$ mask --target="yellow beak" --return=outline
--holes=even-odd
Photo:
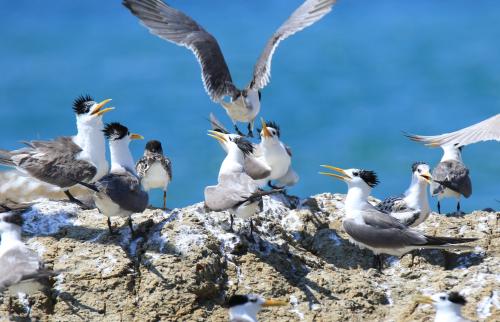
[[[141,135],[140,134],[132,133],[133,134],[129,134],[131,135],[129,136],[131,140],[137,140],[141,139],[141,140],[145,138]]]
[[[321,165],[321,167],[322,167],[339,172],[341,175],[333,173],[325,172],[319,172],[319,174],[320,174],[333,177],[339,179],[343,181],[350,180],[351,178],[343,169],[336,167],[328,165]]]
[[[427,183],[431,183],[432,179],[432,175],[428,172],[420,174],[421,177],[425,179]]]
[[[207,135],[219,141],[219,142],[224,143],[227,141],[224,134],[220,132],[211,130],[209,130]]]
[[[416,300],[417,303],[429,304],[433,304],[434,303],[431,297],[422,295],[418,295],[420,296],[417,296],[415,300]]]
[[[114,107],[111,107],[103,109],[104,106],[112,100],[113,99],[107,99],[97,104],[97,105],[93,112],[92,111],[91,115],[96,115],[101,116],[106,113],[114,109]]]
[[[280,300],[274,299],[268,299],[261,305],[264,307],[280,306],[284,306],[288,305],[288,302]]]
[[[263,118],[261,118],[261,122],[263,134],[262,133],[263,137],[267,138],[272,136],[268,129],[266,124]]]

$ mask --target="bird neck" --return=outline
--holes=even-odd
[[[82,150],[79,156],[79,158],[90,162],[98,168],[98,172],[103,172],[102,175],[106,174],[108,167],[105,152],[106,151],[104,135],[102,131],[104,126],[100,119],[93,120],[90,122],[83,122],[77,118],[77,134],[73,138],[73,142],[79,146]]]
[[[370,196],[371,190],[369,187],[349,186],[347,195],[345,201],[345,206],[346,212],[361,210],[369,206],[368,197]]]
[[[419,179],[412,175],[412,181],[409,187],[404,194],[404,199],[409,207],[415,209],[419,209],[428,208],[427,187],[427,183],[424,181]]]
[[[461,315],[461,309],[458,305],[454,305],[449,307],[438,309],[436,313],[435,320],[436,322],[441,321],[458,321],[462,318]]]
[[[110,146],[111,162],[111,168],[110,172],[117,173],[129,171],[135,174],[135,167],[133,158],[128,145],[128,142],[124,142],[123,140],[118,140],[114,141],[110,141],[109,146]]]
[[[1,233],[0,237],[1,243],[2,246],[7,245],[14,241],[20,241],[21,239],[21,227],[14,225],[10,224],[10,225],[9,229],[4,229]]]
[[[220,168],[219,175],[224,174],[235,172],[240,172],[243,170],[244,156],[242,152],[237,148],[233,148],[231,146],[228,150],[227,156],[226,157],[222,163]]]
[[[253,322],[257,322],[257,317],[258,309],[254,310],[252,310],[252,308],[241,305],[242,306],[237,306],[229,309],[229,313],[230,321],[238,321]]]
[[[447,146],[442,146],[443,151],[444,151],[443,155],[440,162],[452,160],[462,162],[461,153],[459,149],[452,145],[445,145]]]

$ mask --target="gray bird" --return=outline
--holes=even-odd
[[[356,169],[343,169],[331,166],[326,165],[322,166],[340,173],[320,172],[319,173],[339,179],[347,183],[348,191],[345,201],[345,217],[343,221],[343,227],[352,242],[361,248],[370,249],[375,255],[382,254],[387,254],[399,257],[415,249],[423,249],[427,248],[434,249],[470,248],[460,244],[474,241],[478,238],[457,238],[428,236],[417,230],[405,226],[397,219],[375,208],[368,201],[372,188],[379,183],[377,176],[373,171]],[[379,269],[381,269],[381,263],[379,259]]]
[[[128,128],[119,123],[110,123],[105,126],[104,133],[109,142],[111,158],[111,168],[110,173],[106,175],[94,184],[90,184],[79,182],[82,185],[94,191],[94,200],[97,207],[103,215],[108,217],[107,222],[110,234],[113,233],[110,217],[118,216],[121,217],[128,217],[128,224],[132,233],[134,233],[131,216],[134,213],[139,213],[144,211],[148,204],[148,194],[143,189],[135,170],[135,165],[129,147],[130,140],[143,139],[142,135],[130,133]]]
[[[427,186],[431,181],[432,177],[429,171],[429,165],[422,162],[415,162],[412,166],[412,179],[409,187],[402,196],[394,197],[390,197],[385,199],[375,206],[380,211],[387,213],[401,221],[405,226],[412,227],[417,226],[426,220],[430,213],[430,210],[427,193]]]
[[[208,94],[213,101],[222,105],[233,122],[236,132],[242,135],[237,126],[236,122],[248,122],[248,135],[252,137],[253,123],[260,110],[260,103],[261,99],[260,90],[266,86],[270,80],[271,63],[274,52],[281,41],[301,30],[313,24],[329,13],[336,0],[307,0],[293,12],[291,16],[280,27],[268,41],[255,66],[252,79],[245,89],[241,90],[235,86],[217,40],[190,17],[159,0],[124,0],[123,4],[154,34],[165,40],[190,49],[195,55],[202,69],[202,77],[205,89]],[[223,101],[227,96],[231,101]]]
[[[73,109],[76,115],[77,135],[72,137],[60,137],[50,141],[34,141],[24,142],[26,147],[12,151],[0,150],[0,164],[15,168],[23,174],[62,188],[70,200],[81,204],[82,203],[72,196],[69,190],[78,181],[90,183],[99,179],[107,173],[109,168],[105,153],[105,141],[102,131],[103,127],[102,116],[114,108],[103,108],[111,99],[97,103],[89,95],[77,97],[73,104]]]
[[[160,142],[156,140],[151,140],[146,145],[143,157],[138,160],[136,164],[136,171],[141,180],[141,183],[145,191],[149,191],[150,189],[159,188],[163,189],[163,210],[166,210],[166,206],[167,188],[172,179],[172,167],[170,159],[168,157],[164,156],[162,146]]]

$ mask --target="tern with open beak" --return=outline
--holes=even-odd
[[[160,0],[124,0],[123,5],[129,9],[149,29],[151,33],[163,39],[188,48],[194,53],[201,67],[203,83],[206,91],[213,101],[222,105],[231,119],[238,134],[242,135],[237,126],[237,122],[248,122],[248,135],[252,136],[253,123],[260,110],[261,96],[260,92],[270,81],[272,57],[280,42],[292,35],[310,26],[328,14],[336,0],[307,0],[293,12],[291,16],[285,21],[267,42],[255,66],[252,79],[246,88],[241,90],[235,86],[222,52],[216,39],[191,18],[180,11],[169,6]],[[227,97],[231,101],[223,101]]]
[[[426,220],[430,214],[430,210],[427,192],[427,188],[432,178],[430,171],[429,165],[423,162],[415,162],[412,166],[412,179],[409,187],[402,196],[386,198],[375,207],[379,210],[387,213],[401,221],[405,226],[412,227],[417,226]]]
[[[460,244],[477,240],[477,238],[457,238],[428,236],[417,230],[406,227],[397,219],[379,210],[368,202],[371,191],[379,182],[376,173],[370,170],[352,169],[345,170],[340,168],[327,165],[321,166],[338,173],[320,172],[320,174],[343,180],[348,186],[348,192],[345,201],[345,217],[343,221],[343,227],[352,242],[361,248],[368,248],[375,254],[387,254],[399,257],[415,249],[422,249],[426,248],[437,249],[464,248],[471,248]],[[379,261],[379,270],[381,265]]]
[[[434,321],[437,322],[470,322],[470,320],[463,318],[461,313],[461,309],[465,306],[467,302],[464,297],[457,292],[450,292],[449,294],[442,292],[444,293],[439,293],[429,296],[420,295],[416,298],[416,302],[424,304],[430,304],[434,306],[436,310],[436,313]]]
[[[257,315],[263,307],[269,307],[284,306],[288,305],[288,302],[280,300],[274,299],[266,299],[259,295],[255,294],[250,294],[246,295],[234,295],[229,298],[226,304],[229,309],[229,322],[257,322]]]
[[[0,150],[0,164],[13,167],[22,173],[42,181],[62,188],[71,201],[82,204],[70,194],[69,189],[78,181],[90,183],[99,179],[107,173],[109,168],[105,153],[105,140],[102,132],[103,126],[102,118],[105,113],[111,111],[112,107],[104,108],[110,99],[105,100],[99,103],[95,102],[89,95],[77,97],[73,104],[73,109],[76,115],[77,135],[72,137],[60,137],[50,141],[35,141],[23,142],[28,146],[18,150],[10,151]]]

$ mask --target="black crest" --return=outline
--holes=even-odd
[[[379,182],[378,178],[375,172],[370,170],[360,170],[359,172],[359,176],[371,187],[375,187]]]
[[[412,173],[416,171],[418,166],[420,165],[427,164],[427,163],[419,161],[412,164]]]
[[[244,155],[248,155],[252,153],[253,153],[253,146],[251,142],[246,139],[242,137],[236,137],[233,141],[244,154]]]
[[[457,292],[450,292],[448,296],[449,301],[453,302],[453,303],[461,305],[465,305],[467,302],[464,297]]]
[[[12,215],[5,216],[3,219],[4,222],[17,225],[20,226],[22,226],[24,221],[21,215],[22,214],[10,214]]]
[[[106,124],[104,130],[103,129],[104,134],[108,140],[118,140],[130,134],[128,130],[128,128],[117,122],[113,122],[113,123]]]
[[[150,152],[155,153],[163,154],[163,151],[162,146],[160,142],[156,140],[151,140],[149,141],[148,141],[145,147],[146,150]]]
[[[265,123],[268,128],[272,128],[276,130],[276,134],[279,138],[281,134],[280,130],[280,126],[274,121],[270,121]],[[260,133],[262,129],[259,128],[258,131]]]
[[[226,303],[227,307],[231,308],[239,305],[242,305],[248,302],[249,300],[249,298],[245,295],[234,295],[230,297]]]
[[[91,107],[95,102],[93,98],[91,96],[87,95],[81,95],[75,99],[73,103],[73,109],[76,114],[85,114],[89,112]]]

